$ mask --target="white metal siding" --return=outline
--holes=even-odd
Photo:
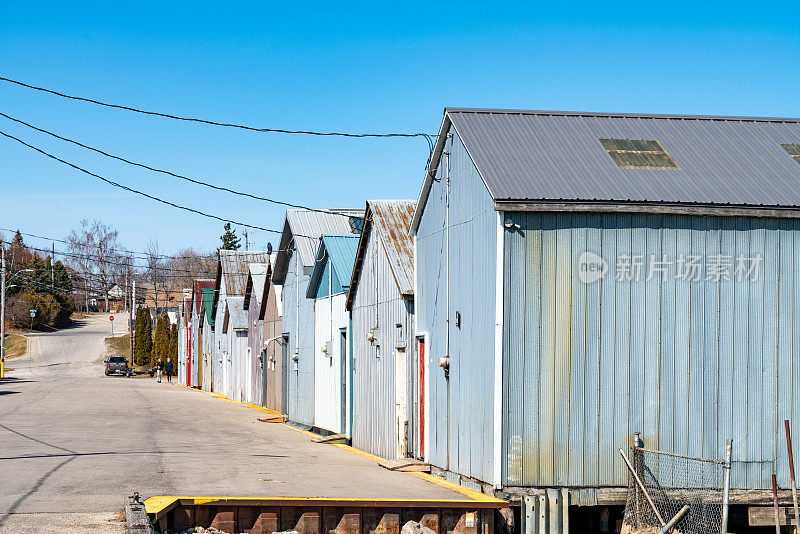
[[[424,206],[416,233],[417,251],[417,291],[416,296],[417,330],[430,334],[427,350],[429,403],[425,417],[429,419],[426,455],[432,464],[486,482],[493,480],[493,460],[494,338],[497,221],[491,197],[460,139],[456,136],[445,143],[450,152],[451,178],[450,227],[451,362],[448,400],[448,383],[436,361],[446,353],[446,237],[445,211],[446,159],[444,155]],[[456,326],[456,311],[461,315],[461,327]]]

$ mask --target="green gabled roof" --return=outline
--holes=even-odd
[[[204,308],[208,323],[213,326],[214,324],[214,318],[212,314],[214,295],[216,290],[213,288],[202,288],[203,300],[203,308]]]

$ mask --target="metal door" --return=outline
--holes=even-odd
[[[281,394],[281,412],[284,414],[288,414],[289,406],[289,364],[290,360],[289,355],[289,335],[284,333],[281,346],[281,371],[282,375]]]
[[[395,352],[396,356],[395,377],[396,386],[395,391],[396,414],[397,451],[396,456],[400,458],[407,456],[408,452],[407,425],[408,427],[407,404],[407,365],[405,348],[397,348]]]

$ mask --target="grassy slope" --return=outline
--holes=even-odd
[[[130,337],[127,335],[110,337],[105,338],[106,347],[108,355],[120,355],[129,358],[130,352]]]
[[[6,337],[5,343],[6,359],[9,359],[24,356],[27,350],[27,338],[23,336],[15,334],[11,334]]]

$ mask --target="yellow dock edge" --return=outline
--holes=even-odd
[[[180,501],[190,501],[194,506],[216,502],[237,502],[269,501],[272,503],[289,502],[293,503],[304,502],[311,504],[329,503],[340,504],[361,504],[368,503],[372,505],[384,503],[402,503],[429,504],[433,507],[446,507],[450,505],[462,506],[466,503],[477,502],[489,503],[507,506],[508,502],[497,499],[476,501],[472,499],[426,499],[404,498],[347,498],[329,497],[325,498],[317,497],[263,497],[201,496],[153,496],[144,501],[145,509],[148,514],[158,515],[167,510]]]

